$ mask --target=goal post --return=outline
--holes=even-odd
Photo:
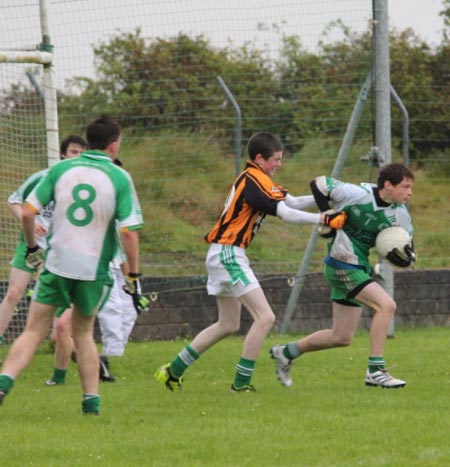
[[[7,199],[30,175],[51,165],[59,160],[59,133],[56,90],[53,78],[53,53],[47,21],[47,0],[40,0],[39,5],[41,43],[33,50],[19,47],[9,50],[0,50],[0,218],[2,229],[2,243],[0,247],[0,302],[4,299],[8,289],[11,267],[10,263],[19,240],[20,224],[13,216],[8,207]],[[25,295],[18,304],[8,328],[4,334],[5,342],[12,342],[21,332],[25,324],[28,306]],[[35,42],[39,42],[38,31]]]

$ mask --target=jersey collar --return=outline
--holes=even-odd
[[[377,206],[382,207],[386,207],[391,206],[392,203],[388,203],[381,199],[381,196],[380,198],[378,187],[373,187],[372,189],[376,202]]]
[[[246,169],[252,168],[257,169],[263,172],[264,174],[264,172],[260,166],[253,161],[252,160],[248,160],[246,164],[245,170]]]
[[[82,157],[85,157],[89,159],[101,160],[107,162],[111,162],[112,164],[112,159],[105,153],[101,151],[97,150],[89,150],[82,153]]]

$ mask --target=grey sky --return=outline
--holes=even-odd
[[[58,87],[62,88],[66,79],[75,76],[91,76],[93,71],[93,59],[92,46],[106,41],[119,31],[131,31],[140,26],[144,38],[172,37],[181,32],[194,36],[202,34],[215,46],[238,45],[248,42],[266,51],[269,55],[277,53],[280,34],[298,34],[306,48],[314,49],[326,24],[338,18],[355,31],[365,30],[371,17],[372,0],[58,0],[47,0],[50,7],[48,16],[52,42],[55,46],[55,76]],[[34,47],[40,40],[38,0],[0,0],[0,49]],[[438,12],[443,9],[442,0],[388,0],[390,25],[402,29],[410,27],[431,45],[439,44],[442,35],[443,21]],[[333,41],[339,38],[337,28],[329,32],[328,40]]]

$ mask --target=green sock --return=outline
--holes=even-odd
[[[283,350],[283,352],[284,356],[290,360],[296,359],[297,358],[301,355],[301,351],[299,350],[297,345],[297,341],[293,341],[293,342],[288,343]]]
[[[82,412],[85,414],[91,414],[98,415],[100,410],[100,397],[97,393],[96,395],[83,394],[82,408]]]
[[[373,373],[377,371],[381,370],[385,368],[385,362],[384,357],[369,357],[368,364],[368,369],[369,373]]]
[[[3,393],[8,394],[14,384],[14,380],[11,376],[4,374],[0,374],[0,391],[5,392]]]
[[[0,345],[2,345],[4,340],[4,337],[2,336],[0,336]]]
[[[255,361],[246,359],[241,357],[236,367],[236,373],[234,382],[234,386],[237,388],[245,386],[250,384],[254,372],[255,366]]]
[[[183,375],[187,368],[195,362],[201,356],[189,345],[187,345],[172,361],[170,364],[170,372],[175,378],[179,378]]]
[[[65,382],[65,378],[67,373],[67,369],[62,369],[54,368],[53,376],[52,377],[52,381],[56,382],[58,384],[64,384]]]

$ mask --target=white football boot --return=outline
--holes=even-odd
[[[293,381],[290,375],[290,372],[292,361],[286,357],[283,353],[283,351],[286,346],[284,345],[274,345],[270,350],[270,354],[271,358],[275,360],[276,364],[276,371],[277,377],[281,384],[288,387],[292,385]]]
[[[376,387],[378,386],[384,388],[401,388],[405,386],[406,382],[402,380],[396,378],[391,375],[388,371],[388,369],[382,369],[384,370],[379,370],[373,373],[371,373],[367,370],[365,378],[365,382],[366,386]]]

